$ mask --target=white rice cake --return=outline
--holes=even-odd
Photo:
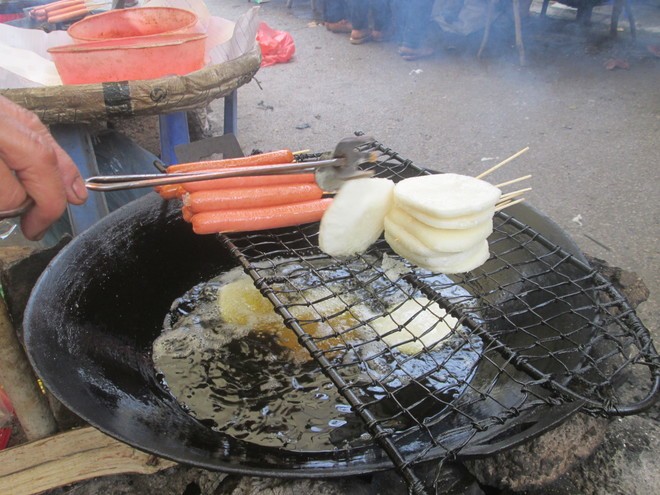
[[[471,248],[481,241],[486,240],[493,230],[493,224],[492,219],[488,219],[472,227],[463,229],[444,229],[432,227],[422,222],[395,206],[389,212],[385,220],[385,231],[389,230],[394,237],[412,236],[433,252],[457,253]]]
[[[412,208],[397,201],[395,196],[394,206],[400,210],[404,211],[417,220],[431,227],[435,228],[457,230],[474,228],[476,226],[487,221],[491,221],[495,213],[495,208],[493,207],[478,213],[451,218],[446,218],[436,217]]]
[[[382,339],[390,348],[394,348],[406,354],[413,355],[425,349],[431,349],[437,346],[456,326],[458,322],[435,302],[431,302],[425,297],[408,300],[399,306],[391,310],[391,312],[376,319],[370,323],[371,327],[380,335]]]
[[[447,173],[422,176],[405,179],[396,184],[394,193],[397,203],[405,206],[413,211],[417,211],[432,218],[453,219],[459,217],[472,215],[492,210],[502,194],[500,189],[485,181],[468,176],[457,174]]]
[[[391,180],[382,178],[366,178],[347,181],[336,194],[333,201],[322,217],[319,234],[319,246],[322,251],[332,256],[343,257],[365,252],[380,236],[384,228],[384,219],[393,204],[393,196],[394,184]]]
[[[416,265],[420,267],[436,273],[453,274],[466,272],[474,269],[486,262],[490,255],[489,248],[487,240],[482,241],[472,248],[468,250],[457,253],[444,253],[440,255],[425,256],[416,254],[409,250],[407,246],[398,239],[393,237],[386,231],[384,237],[394,252]]]

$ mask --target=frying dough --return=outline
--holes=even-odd
[[[415,354],[423,350],[433,348],[455,328],[458,322],[455,318],[449,315],[435,302],[431,303],[427,298],[421,297],[414,299],[410,299],[393,309],[389,313],[378,318],[371,322],[371,326],[388,346],[410,355]]]
[[[473,247],[478,243],[488,238],[493,230],[492,219],[486,220],[472,227],[464,229],[442,229],[432,227],[416,219],[398,207],[392,207],[385,220],[385,230],[390,230],[395,237],[401,237],[405,233],[416,238],[421,243],[433,252],[439,252],[456,253]]]
[[[397,203],[431,218],[452,219],[459,217],[472,215],[492,210],[502,194],[500,189],[482,180],[459,174],[446,173],[409,178],[401,181],[395,186],[394,195]]]
[[[244,328],[261,333],[274,335],[279,345],[292,351],[292,358],[297,362],[305,362],[311,360],[311,355],[298,341],[296,334],[286,326],[283,319],[275,310],[272,304],[256,287],[252,279],[240,269],[237,277],[227,277],[231,281],[218,289],[218,307],[221,320],[233,329]],[[348,340],[360,338],[358,330],[349,330],[359,328],[359,317],[367,319],[371,315],[359,305],[353,306],[351,311],[346,311],[347,301],[323,286],[301,290],[299,304],[289,307],[289,311],[298,319],[306,332],[317,340],[316,345],[325,352],[334,347],[341,347]],[[312,307],[304,301],[318,301]]]
[[[319,240],[319,246],[322,251],[332,256],[343,257],[364,252],[380,237],[384,228],[384,219],[392,205],[394,184],[391,180],[382,178],[367,178],[347,181],[340,189],[329,208],[325,212],[320,223]]]

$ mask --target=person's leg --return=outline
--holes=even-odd
[[[369,41],[371,31],[369,28],[369,0],[352,0],[349,2],[350,12],[350,21],[353,28],[350,39],[352,44],[360,44]]]
[[[416,60],[420,58],[428,57],[434,53],[434,49],[425,43],[431,22],[431,16],[434,0],[407,0],[405,3],[407,7],[404,13],[405,24],[403,30],[399,52],[402,57],[407,60]]]
[[[402,5],[403,9],[404,23],[402,37],[402,47],[413,49],[417,49],[421,47],[425,38],[428,27],[431,21],[431,16],[434,0],[403,0],[404,4]]]
[[[334,23],[346,18],[343,7],[343,3],[342,0],[325,0],[323,3],[323,19],[325,22]]]
[[[369,0],[372,15],[374,24],[372,29],[376,32],[381,33],[385,33],[391,31],[392,19],[389,0]]]
[[[323,17],[327,29],[336,33],[351,33],[351,26],[348,20],[348,14],[345,0],[325,0],[323,3]]]

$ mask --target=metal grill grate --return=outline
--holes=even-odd
[[[412,466],[423,460],[485,454],[496,450],[503,441],[509,446],[530,437],[524,432],[532,422],[538,434],[579,408],[596,414],[617,415],[634,414],[653,404],[660,385],[659,360],[648,333],[622,295],[609,282],[579,258],[549,241],[540,233],[501,211],[495,216],[494,231],[489,239],[491,258],[480,268],[459,276],[436,275],[413,266],[392,252],[382,238],[364,254],[345,260],[332,259],[318,249],[318,224],[261,233],[221,236],[263,293],[351,406],[416,494],[426,489]],[[372,148],[380,154],[375,175],[397,180],[428,173],[375,142]],[[637,368],[650,376],[643,400],[628,404],[622,402],[616,386]],[[448,335],[436,337],[444,324],[452,329]],[[417,337],[405,329],[414,325]],[[312,154],[301,159],[319,158]]]

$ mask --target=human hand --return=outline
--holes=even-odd
[[[79,205],[86,201],[88,194],[81,176],[75,164],[65,151],[59,146],[47,128],[41,122],[35,114],[0,96],[0,212],[17,208],[30,198],[35,202],[21,217],[21,228],[25,237],[31,240],[40,240],[50,225],[56,221],[64,212],[68,203]]]

